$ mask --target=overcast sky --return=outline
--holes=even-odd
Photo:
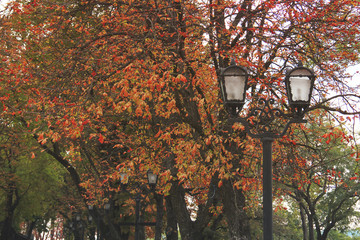
[[[5,6],[8,1],[9,3],[9,0],[0,0],[0,10],[2,10],[4,6]]]

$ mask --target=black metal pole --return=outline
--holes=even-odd
[[[139,240],[139,226],[140,210],[140,205],[141,197],[139,196],[138,195],[135,199],[136,203],[136,207],[135,211],[136,215],[135,224],[135,240]]]
[[[274,139],[270,137],[262,137],[263,153],[263,240],[273,240],[273,224],[272,193],[272,144]]]

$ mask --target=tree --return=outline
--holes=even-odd
[[[158,194],[165,196],[166,226],[175,232],[168,234],[170,239],[177,239],[176,229],[178,224],[182,239],[203,239],[208,229],[215,231],[225,218],[230,239],[250,239],[249,218],[246,211],[247,193],[258,189],[259,177],[252,172],[260,162],[248,157],[257,155],[250,151],[256,148],[256,142],[249,142],[241,128],[227,124],[227,114],[222,107],[219,97],[218,81],[221,68],[227,67],[231,57],[250,71],[250,98],[255,99],[272,95],[286,107],[282,77],[288,67],[300,61],[314,69],[320,80],[316,84],[315,107],[352,114],[360,112],[350,102],[359,100],[359,96],[346,85],[344,69],[357,59],[359,46],[355,40],[359,34],[358,1],[339,0],[327,2],[321,0],[315,1],[190,1],[136,0],[116,1],[44,0],[39,1],[14,1],[10,6],[11,12],[3,29],[11,45],[1,47],[8,54],[2,72],[2,90],[11,89],[3,100],[4,109],[3,116],[21,118],[25,128],[37,139],[41,148],[66,168],[83,199],[83,205],[95,202],[100,204],[109,199],[114,199],[121,190],[118,186],[119,171],[130,169],[133,177],[143,176],[149,168],[160,174]],[[189,194],[198,207],[196,221],[192,220],[186,200]],[[352,108],[348,112],[326,103],[335,100],[342,101]],[[111,238],[118,237],[119,233],[111,230]]]
[[[331,230],[336,229],[343,230],[349,228],[349,223],[360,215],[356,210],[356,204],[359,199],[357,192],[359,191],[357,181],[358,177],[358,162],[356,159],[358,152],[351,135],[346,134],[346,131],[340,126],[334,126],[333,122],[331,118],[326,118],[326,112],[320,111],[312,117],[319,119],[314,122],[322,122],[321,126],[308,125],[308,129],[304,127],[296,138],[296,146],[292,147],[292,151],[288,153],[284,153],[283,166],[279,168],[278,177],[279,181],[287,187],[283,191],[294,200],[298,206],[302,224],[304,239],[327,239]]]
[[[0,219],[1,224],[0,235],[0,239],[13,239],[15,234],[25,230],[27,236],[30,237],[33,230],[37,229],[40,223],[37,219],[41,219],[47,222],[51,219],[57,218],[59,214],[63,210],[66,199],[71,198],[62,191],[64,184],[64,170],[55,162],[50,162],[47,156],[34,148],[36,141],[29,139],[28,135],[17,132],[19,129],[16,122],[8,122],[2,118],[1,130],[0,149],[1,182],[0,180],[0,206],[1,210]],[[26,222],[26,229],[20,226]]]

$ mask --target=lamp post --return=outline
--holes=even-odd
[[[141,202],[144,198],[142,196],[143,192],[141,187],[139,184],[138,188],[139,190],[135,196],[134,199],[136,203],[135,210],[135,221],[134,223],[130,223],[126,222],[120,223],[120,225],[126,225],[135,226],[135,240],[139,240],[139,230],[140,226],[155,226],[157,222],[141,222],[140,219],[140,210]],[[148,170],[147,173],[147,179],[149,187],[152,192],[154,191],[157,183],[158,175],[154,174],[152,170]],[[127,173],[125,172],[121,172],[120,175],[120,181],[122,189],[126,190],[128,183],[129,178]]]
[[[111,203],[107,201],[102,208],[97,207],[93,205],[92,204],[87,206],[89,215],[88,214],[88,219],[89,225],[90,225],[94,224],[92,228],[90,228],[90,232],[93,236],[95,239],[95,235],[97,240],[101,240],[105,237],[103,237],[104,233],[106,236],[107,232],[103,230],[104,223],[103,220],[106,216],[107,217],[110,212],[111,208]]]
[[[221,77],[220,86],[224,104],[231,116],[230,119],[233,122],[239,122],[243,124],[248,135],[253,138],[261,139],[263,150],[263,240],[273,240],[272,180],[272,144],[275,139],[283,137],[292,123],[306,123],[303,117],[309,106],[313,89],[315,77],[312,71],[301,64],[287,73],[285,78],[285,82],[289,105],[291,109],[291,114],[286,114],[281,110],[273,106],[275,102],[273,99],[265,99],[263,98],[258,101],[260,106],[251,109],[246,117],[239,117],[239,114],[245,103],[248,77],[248,74],[245,68],[235,65],[233,59],[230,66],[222,70]],[[274,130],[272,124],[278,118],[284,118],[288,121],[281,132]]]
[[[80,213],[72,213],[74,214],[72,220],[70,224],[70,229],[73,231],[74,237],[75,240],[83,240],[84,238],[84,228],[83,221],[82,221]]]

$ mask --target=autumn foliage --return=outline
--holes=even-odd
[[[219,95],[218,81],[221,68],[228,67],[231,58],[249,70],[250,84],[247,97],[253,105],[258,98],[273,96],[286,112],[287,105],[283,81],[286,70],[300,62],[314,70],[317,78],[311,110],[324,109],[336,118],[338,113],[352,115],[358,114],[359,94],[351,83],[351,77],[346,75],[345,69],[359,60],[359,2],[354,0],[314,1],[251,1],[247,0],[235,1],[212,0],[206,1],[168,0],[87,0],[26,0],[10,2],[1,19],[0,65],[1,119],[20,122],[23,133],[38,141],[39,147],[67,170],[82,197],[77,209],[86,209],[86,205],[93,204],[100,206],[110,200],[122,206],[124,194],[119,184],[120,172],[129,171],[131,178],[143,182],[148,168],[160,176],[155,196],[166,199],[164,204],[157,201],[158,209],[163,209],[166,214],[158,217],[160,230],[173,228],[168,234],[168,239],[177,239],[176,229],[178,224],[183,239],[204,239],[206,229],[216,232],[217,226],[226,225],[230,239],[247,238],[250,234],[249,221],[251,208],[262,202],[259,196],[261,180],[261,160],[258,142],[247,137],[241,126],[228,124],[228,114],[223,108]],[[274,150],[274,154],[291,149],[287,144],[297,145],[298,141],[288,136]],[[185,195],[198,207],[196,221],[192,221]],[[297,182],[308,181],[307,175],[296,173],[287,177]],[[332,132],[330,128],[321,138],[343,137],[344,132]],[[297,166],[301,166],[303,159],[295,158]],[[27,157],[34,159],[38,157],[35,151]],[[353,148],[354,160],[358,160],[358,153]],[[303,131],[313,131],[307,126],[302,126]],[[123,209],[121,214],[128,215],[132,213]],[[314,125],[319,119],[314,118],[309,120]],[[111,233],[113,238],[122,233]],[[337,118],[341,123],[349,120]]]

